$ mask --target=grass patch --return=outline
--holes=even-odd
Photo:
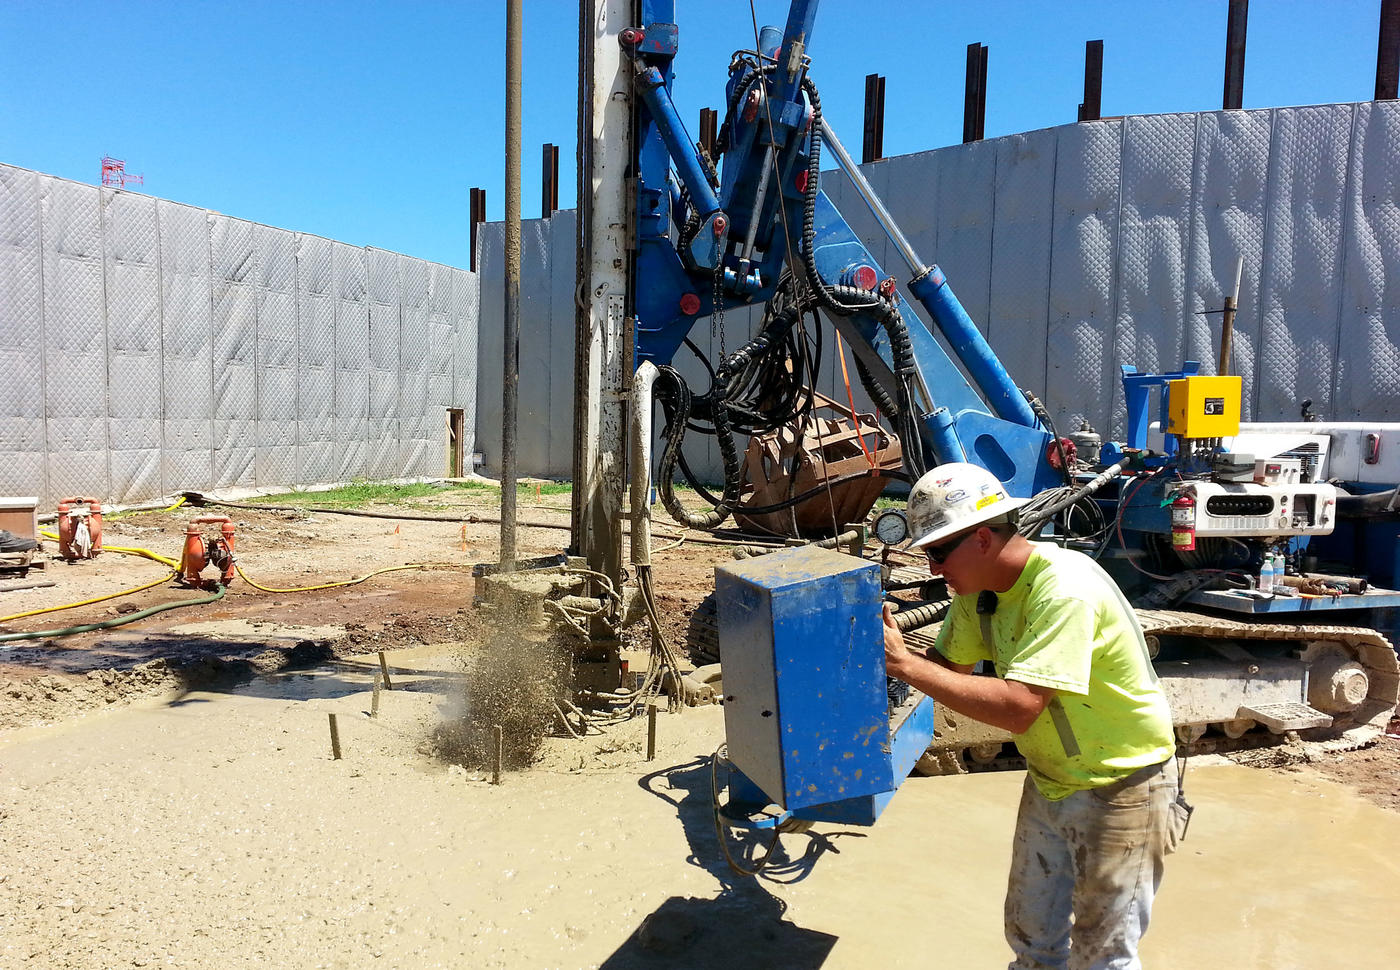
[[[307,491],[297,490],[249,499],[251,504],[290,505],[307,507],[350,508],[376,503],[393,504],[414,504],[414,500],[454,492],[476,493],[485,496],[499,496],[500,486],[483,482],[431,482],[400,484],[363,481],[354,481],[347,485],[323,491]],[[517,498],[545,495],[571,494],[571,483],[544,482],[540,483],[522,483],[517,486]]]

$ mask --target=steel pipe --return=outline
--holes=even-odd
[[[506,47],[506,97],[505,274],[501,494],[501,535],[499,560],[502,571],[513,571],[516,563],[516,443],[519,366],[519,331],[521,252],[521,218],[522,0],[507,0]]]

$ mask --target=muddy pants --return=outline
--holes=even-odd
[[[1149,921],[1152,902],[1162,876],[1167,842],[1168,809],[1176,794],[1177,774],[1175,758],[1141,770],[1105,788],[1075,793],[1057,802],[1044,798],[1027,776],[1019,809],[1005,911],[1006,938],[1016,956],[1008,970],[1130,970],[1141,967],[1136,950]]]

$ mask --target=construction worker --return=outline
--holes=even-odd
[[[909,651],[887,605],[883,608],[887,671],[957,713],[1012,732],[1028,766],[1017,822],[1005,910],[1005,933],[1015,956],[1009,968],[1139,968],[1137,952],[1163,872],[1163,859],[1185,827],[1173,823],[1190,809],[1179,801],[1171,715],[1135,615],[1112,580],[1088,556],[1047,543],[1033,543],[1014,531],[1014,512],[1024,501],[1011,498],[995,475],[970,463],[942,464],[919,479],[907,502],[914,547],[925,550],[932,575],[943,577],[954,596],[934,649],[925,654]],[[996,677],[972,673],[979,660],[991,663]]]

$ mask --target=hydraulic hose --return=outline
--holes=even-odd
[[[670,393],[658,395],[668,406],[670,427],[658,474],[658,486],[663,505],[677,522],[687,527],[702,529],[714,528],[727,519],[739,496],[740,468],[737,451],[730,429],[724,399],[730,373],[723,363],[716,373],[712,393],[716,402],[712,416],[725,470],[724,492],[718,505],[705,512],[691,513],[681,505],[673,490],[672,483],[680,445],[691,410],[691,394],[683,379],[671,366],[658,368],[662,380],[657,382],[657,388],[668,387]]]
[[[861,538],[859,530],[850,530],[840,534],[802,544],[819,548],[832,549],[853,544]],[[770,546],[744,545],[736,548],[733,553],[735,559],[743,559],[752,558],[772,553],[780,549],[797,547],[791,546]]]
[[[894,614],[895,624],[902,633],[944,619],[951,605],[951,600],[943,602],[905,608]]]
[[[855,287],[827,285],[818,275],[815,260],[815,209],[820,176],[821,132],[821,103],[818,91],[809,78],[803,78],[803,88],[814,111],[811,126],[807,184],[803,202],[802,244],[804,267],[812,289],[825,309],[840,316],[863,314],[870,316],[884,328],[890,341],[893,369],[897,387],[895,398],[883,395],[875,397],[896,424],[904,444],[904,462],[915,480],[926,470],[911,382],[917,370],[907,327],[894,303]]]
[[[354,579],[311,586],[290,588],[275,588],[262,586],[250,579],[235,561],[235,568],[241,578],[254,588],[264,592],[281,593],[312,591],[356,585],[378,575],[394,571],[409,570],[417,570],[426,568],[425,564],[411,564],[383,568]]]
[[[1018,528],[1021,533],[1028,536],[1036,534],[1044,523],[1060,512],[1089,496],[1120,475],[1124,467],[1123,463],[1117,463],[1107,468],[1093,479],[1077,489],[1069,490],[1062,487],[1053,492],[1067,492],[1063,496],[1055,499],[1044,508],[1036,508],[1022,514]]]
[[[499,523],[499,517],[480,516],[473,514],[465,519],[460,516],[430,516],[398,515],[386,513],[373,513],[356,510],[329,508],[314,508],[290,505],[260,505],[220,501],[195,493],[186,493],[194,497],[190,500],[197,505],[238,508],[256,511],[308,511],[320,514],[340,514],[393,520],[402,519],[421,521],[460,523]],[[525,527],[569,531],[572,527],[568,522],[560,523],[522,520],[519,524]],[[735,540],[690,536],[685,541],[701,544],[727,545],[733,542],[750,540]],[[660,532],[657,538],[674,539],[680,537]],[[174,561],[161,559],[174,567],[178,565]]]
[[[466,516],[424,515],[373,512],[355,509],[275,504],[253,504],[212,499],[195,492],[188,492],[192,502],[199,506],[227,507],[255,511],[291,511],[354,516],[392,520],[460,523],[499,523],[499,517],[477,515],[473,513]],[[570,524],[522,520],[518,524],[525,527],[569,530]]]
[[[6,644],[29,640],[42,639],[73,635],[118,627],[163,612],[184,607],[213,603],[223,598],[227,589],[221,586],[209,596],[159,605],[127,615],[101,622],[56,629],[7,634],[0,634],[0,644]]]

